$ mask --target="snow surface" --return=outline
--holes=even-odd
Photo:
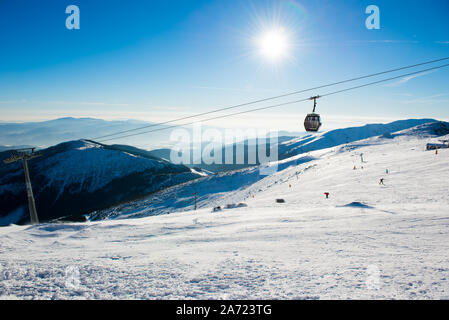
[[[255,168],[214,178],[206,177],[177,187],[176,191],[212,189],[212,193],[202,193],[197,212],[181,205],[182,212],[131,219],[126,212],[120,212],[116,219],[84,223],[46,224],[31,226],[8,226],[0,229],[0,297],[27,299],[133,299],[358,299],[447,299],[449,295],[449,209],[449,149],[442,149],[437,153],[425,150],[426,143],[439,140],[407,132],[390,137],[376,137],[288,158],[280,162],[281,171],[255,179]],[[128,208],[135,214],[142,210],[157,210],[163,201],[153,204],[144,201]],[[248,206],[212,212],[212,206],[245,202]],[[285,199],[285,203],[275,203],[278,198]],[[329,199],[325,199],[324,192],[330,192]],[[379,184],[379,178],[384,178],[384,185]]]

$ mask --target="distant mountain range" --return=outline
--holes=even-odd
[[[162,159],[150,155],[147,151],[127,146],[108,146],[88,141],[78,140],[63,143],[40,151],[42,156],[29,161],[29,168],[38,214],[41,221],[63,218],[74,220],[80,219],[85,214],[137,198],[173,185],[201,177],[202,173],[194,171],[183,165],[176,165]],[[0,152],[0,225],[12,223],[26,223],[29,219],[27,199],[22,163],[4,164],[3,160],[9,157],[9,152]]]
[[[0,123],[0,151],[13,147],[22,146],[31,146],[44,148],[68,141],[83,139],[91,139],[119,132],[152,125],[155,123],[134,120],[112,121],[90,118],[74,118],[68,117],[48,121],[36,122],[14,123]],[[163,130],[152,133],[151,135],[145,134],[113,141],[112,143],[132,144],[147,149],[158,148],[156,147],[166,146],[170,136],[170,130]],[[129,134],[137,131],[127,133]]]
[[[68,141],[83,139],[92,139],[100,142],[113,137],[110,136],[99,139],[98,138],[119,132],[128,131],[122,134],[125,135],[139,133],[153,130],[156,123],[134,120],[125,120],[121,121],[117,120],[109,121],[91,118],[75,118],[68,117],[48,121],[16,123],[0,122],[0,151],[22,147],[32,147],[44,148]],[[149,133],[141,134],[130,137],[105,141],[106,144],[111,144],[132,145],[142,149],[150,150],[153,149],[168,149],[175,145],[177,141],[171,141],[170,136],[173,130],[160,130]],[[297,136],[301,133],[290,133],[282,130],[278,135],[289,136]],[[170,127],[167,125],[158,125],[157,129]],[[139,130],[132,130],[147,126],[152,126],[145,129]],[[182,127],[191,132],[192,127]],[[203,126],[202,129],[205,130],[213,127]],[[115,138],[119,136],[113,136]]]
[[[245,140],[224,146],[220,149],[221,155],[221,163],[214,163],[210,164],[206,163],[200,159],[194,159],[192,150],[189,149],[190,153],[189,157],[192,164],[187,164],[185,165],[191,168],[198,168],[215,173],[230,171],[246,168],[260,164],[259,154],[258,156],[259,147],[256,139],[245,139]],[[266,144],[267,151],[271,148],[277,148],[280,143],[287,141],[289,141],[295,137],[292,136],[280,136]],[[149,151],[149,154],[165,159],[170,160],[170,156],[173,150],[165,148],[166,149],[157,149]],[[232,155],[232,163],[227,163],[226,155]],[[202,153],[210,142],[206,142],[201,145]],[[237,163],[237,159],[242,159],[241,163]],[[249,160],[252,156],[255,161]],[[256,153],[251,156],[249,155],[252,152]],[[210,153],[213,157],[213,152]]]
[[[109,121],[91,118],[74,118],[68,117],[48,121],[16,123],[0,122],[0,151],[22,147],[31,147],[46,148],[63,142],[84,139],[91,139],[109,144],[132,145],[141,149],[149,150],[158,149],[169,149],[178,142],[171,141],[170,136],[173,130],[158,130],[161,128],[168,128],[173,125],[157,125],[157,131],[149,132],[125,138],[109,140],[109,139],[124,135],[129,135],[153,130],[156,123],[137,120],[113,120]],[[285,131],[279,131],[278,136],[286,136],[295,137],[301,134],[300,132],[293,133]],[[202,131],[211,128],[220,130],[221,129],[208,126],[202,126]],[[188,126],[183,128],[191,133],[192,127]],[[123,134],[114,136],[108,136],[118,132],[124,132]],[[133,130],[141,127],[148,127],[140,130]]]

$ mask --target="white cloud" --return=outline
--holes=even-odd
[[[384,39],[382,40],[360,40],[350,41],[350,43],[360,44],[369,43],[392,44],[416,44],[420,43],[419,41],[415,40],[400,40],[388,39]]]
[[[396,87],[406,83],[413,79],[435,72],[437,70],[433,70],[431,71],[427,71],[411,75],[403,77],[403,78],[397,81],[386,85],[386,86],[391,87]]]
[[[366,42],[373,43],[393,43],[400,44],[398,43],[404,44],[408,43],[411,44],[415,44],[420,42],[416,40],[370,40]]]
[[[441,97],[449,96],[449,93],[440,93],[438,94],[434,94],[434,95],[417,98],[403,101],[401,101],[401,103],[406,104],[416,104],[414,103],[421,104],[433,104],[438,103],[449,102],[449,99]]]
[[[43,103],[45,103],[49,104],[68,105],[73,105],[92,106],[129,106],[129,104],[123,103],[116,103],[102,102],[82,101],[47,101]]]

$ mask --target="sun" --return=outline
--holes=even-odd
[[[280,27],[269,30],[263,33],[257,41],[259,49],[261,55],[268,59],[273,61],[277,61],[286,56],[288,52],[289,43],[287,34],[284,28]]]

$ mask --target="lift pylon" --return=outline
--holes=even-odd
[[[29,209],[30,215],[30,219],[32,224],[38,224],[39,222],[37,213],[31,184],[28,167],[27,161],[42,155],[35,152],[35,148],[21,148],[23,149],[10,150],[10,157],[2,161],[6,164],[13,163],[21,160],[23,165],[25,177]]]

